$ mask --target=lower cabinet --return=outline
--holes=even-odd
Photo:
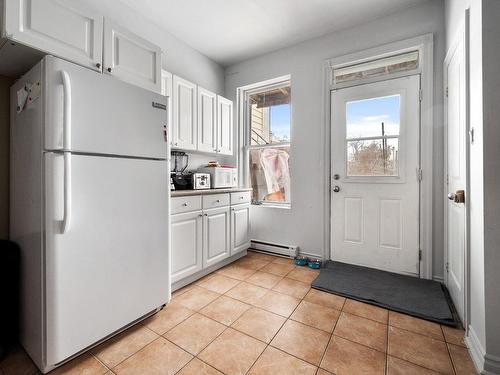
[[[203,258],[203,267],[207,267],[224,259],[230,256],[230,226],[231,224],[230,211],[229,207],[223,207],[204,211],[204,219]]]
[[[250,203],[230,205],[229,195],[225,197],[221,194],[203,197],[203,206],[198,196],[172,198],[171,235],[171,270],[172,284],[196,273],[248,248],[250,244],[249,232],[250,224]],[[195,209],[190,212],[183,212],[189,209]]]
[[[203,266],[202,252],[203,232],[203,216],[202,211],[196,211],[194,212],[182,213],[171,216],[171,274],[172,282],[178,281],[201,270]]]
[[[240,204],[242,205],[231,206],[231,255],[233,255],[244,250],[248,249],[250,242],[250,204]]]

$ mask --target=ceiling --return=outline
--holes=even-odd
[[[427,0],[120,0],[125,4],[166,30],[192,47],[222,65],[226,66],[269,52],[338,30],[354,26],[402,10]]]

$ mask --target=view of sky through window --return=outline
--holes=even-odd
[[[270,130],[273,135],[275,139],[279,139],[283,142],[290,142],[290,104],[283,104],[283,105],[270,106]]]
[[[400,121],[400,95],[379,97],[363,100],[348,102],[346,105],[346,138],[374,137],[382,135],[382,128],[381,124],[384,123],[385,135],[399,135]]]

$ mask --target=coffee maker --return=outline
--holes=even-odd
[[[192,189],[192,173],[184,171],[187,169],[189,160],[189,155],[184,152],[180,151],[171,151],[171,156],[172,160],[171,165],[171,190],[181,190]]]

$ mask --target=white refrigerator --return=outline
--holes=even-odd
[[[21,247],[21,343],[39,368],[45,373],[123,329],[153,313],[170,300],[169,227],[169,185],[166,131],[167,127],[167,98],[57,58],[47,56],[11,87],[11,208],[10,237]]]

